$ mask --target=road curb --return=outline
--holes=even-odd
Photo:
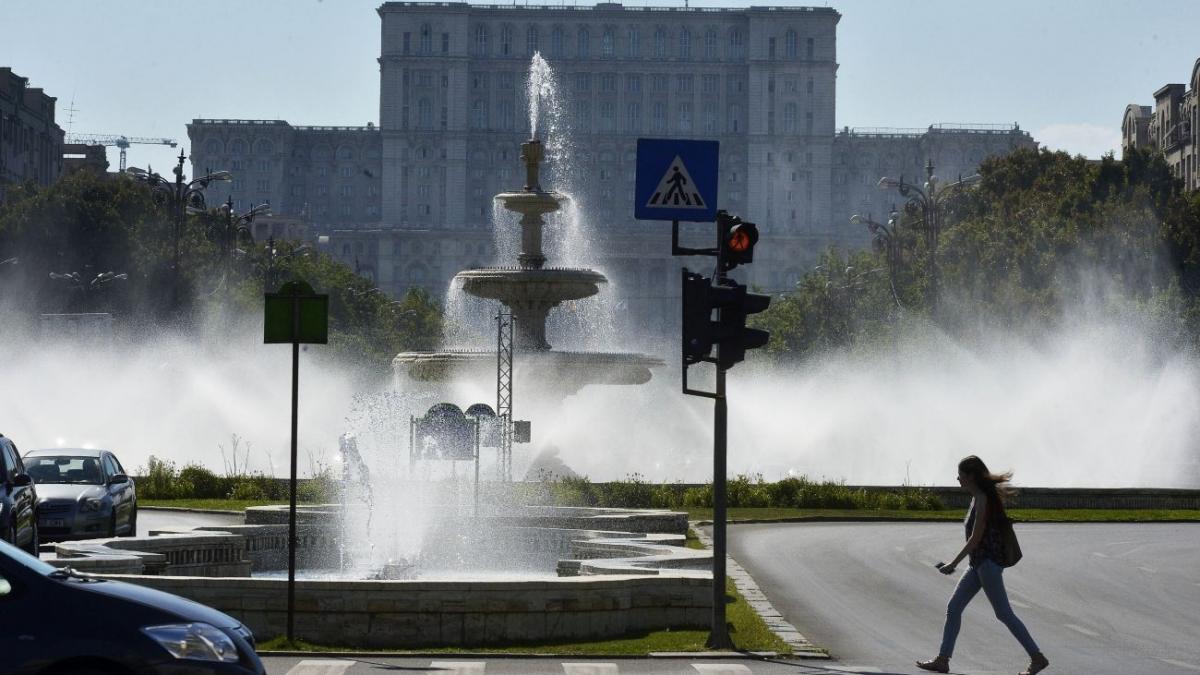
[[[156,506],[148,506],[138,505],[138,510],[190,513],[211,514],[233,516],[243,515],[245,513],[233,510],[205,509],[178,507]]]
[[[726,555],[727,574],[750,606],[760,617],[771,631],[794,650],[794,658],[827,660],[832,658],[827,651],[814,644],[802,634],[775,609],[749,573],[731,557]],[[712,548],[711,537],[698,527],[703,523],[696,523],[693,529],[698,539],[708,548]]]

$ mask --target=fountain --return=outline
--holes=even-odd
[[[560,398],[574,393],[587,384],[640,385],[651,380],[651,368],[663,365],[660,359],[635,353],[558,350],[547,341],[546,326],[550,312],[562,303],[594,297],[608,278],[592,269],[547,266],[547,257],[543,249],[545,218],[570,203],[570,197],[559,192],[544,190],[541,184],[541,164],[546,155],[542,141],[536,137],[542,99],[553,95],[551,73],[541,55],[535,55],[530,70],[530,121],[532,138],[521,146],[526,182],[521,190],[497,194],[495,199],[505,210],[519,215],[520,247],[515,266],[468,269],[456,274],[454,287],[474,297],[498,301],[513,316],[516,334],[514,374],[522,391]],[[494,352],[453,348],[434,352],[404,352],[395,357],[393,365],[398,376],[428,382],[481,379],[495,373]]]

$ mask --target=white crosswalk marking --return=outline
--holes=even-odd
[[[821,667],[829,671],[860,674],[873,673],[883,673],[882,669],[877,667],[865,666],[845,666],[825,665]]]
[[[461,662],[435,661],[430,664],[430,668],[436,672],[443,672],[454,673],[459,675],[480,674],[484,673],[486,668],[486,662]]]
[[[752,671],[747,666],[740,664],[703,664],[693,663],[692,666],[697,671],[706,675],[752,675]]]
[[[1154,657],[1158,660],[1171,665],[1182,668],[1194,671],[1200,671],[1200,666],[1176,660],[1164,658]]]
[[[310,659],[303,660],[295,666],[288,670],[287,675],[343,675],[354,663],[353,661],[337,659]]]
[[[613,663],[561,663],[565,675],[615,675],[619,672],[617,664]]]

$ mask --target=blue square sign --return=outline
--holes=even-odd
[[[640,138],[637,142],[637,157],[635,199],[635,218],[643,220],[670,220],[708,222],[715,220],[717,210],[719,150],[719,141]]]

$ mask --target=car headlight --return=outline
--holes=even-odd
[[[103,499],[99,498],[88,498],[80,501],[80,511],[84,513],[100,511],[103,506]]]
[[[188,623],[153,626],[142,628],[142,632],[154,640],[175,658],[232,663],[238,662],[239,658],[236,645],[230,637],[216,627],[206,623]]]

